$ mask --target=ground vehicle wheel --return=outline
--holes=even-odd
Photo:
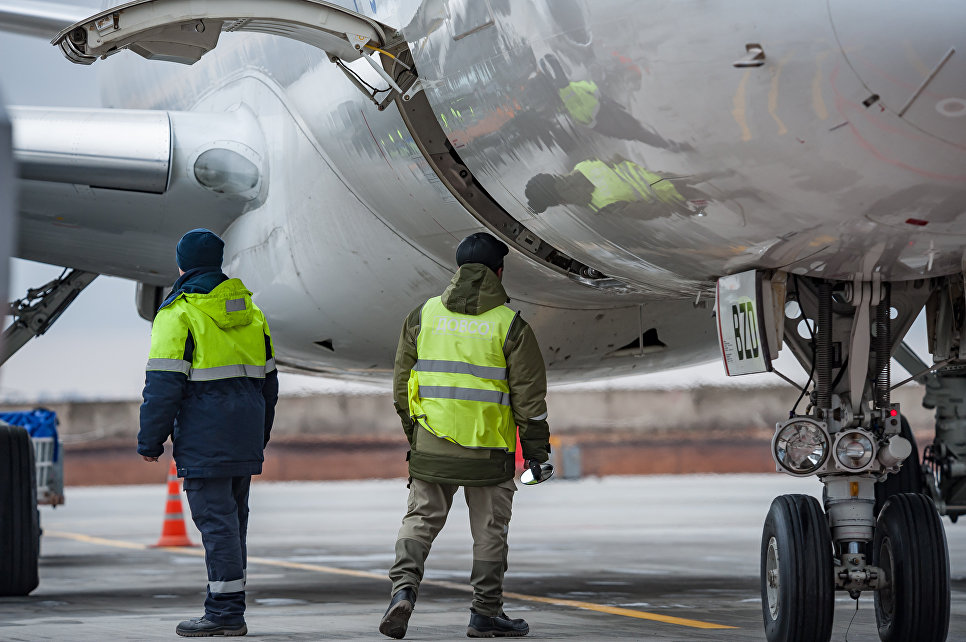
[[[761,584],[762,606],[766,637],[771,642],[824,642],[830,639],[832,625],[834,588],[831,538],[826,517],[818,501],[814,497],[803,495],[781,495],[774,500],[764,523],[761,548]]]
[[[903,463],[898,473],[889,475],[885,480],[875,484],[875,514],[878,515],[886,502],[892,496],[903,493],[913,493],[926,494],[919,452],[914,435],[905,416],[900,416],[901,424],[900,435],[910,441],[912,445],[912,453]]]
[[[25,429],[0,423],[0,595],[28,595],[38,584],[38,566],[40,533],[36,494],[35,463],[30,439]]]
[[[876,591],[874,602],[880,639],[886,642],[914,640],[918,642],[941,642],[947,637],[950,610],[949,560],[944,529],[934,504],[924,495],[910,493],[892,496],[878,516],[873,545],[873,564],[885,571],[888,587]]]

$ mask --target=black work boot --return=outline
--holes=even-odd
[[[243,636],[247,634],[247,627],[244,622],[239,625],[221,625],[201,617],[182,621],[176,628],[176,632],[179,636],[186,637],[238,636]]]
[[[524,619],[510,619],[502,610],[498,616],[493,617],[482,615],[471,609],[471,615],[466,636],[478,638],[507,637],[521,637],[529,634],[529,627]]]
[[[414,590],[410,588],[402,588],[394,594],[387,610],[379,625],[379,632],[394,639],[401,639],[405,637],[408,626],[408,622],[413,611],[416,598]]]

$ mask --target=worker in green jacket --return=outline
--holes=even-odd
[[[403,326],[395,359],[394,376],[394,403],[409,443],[410,491],[408,509],[397,537],[395,562],[389,573],[393,583],[390,604],[379,626],[380,633],[398,639],[405,636],[430,548],[445,521],[457,489],[463,486],[474,544],[471,580],[474,590],[467,635],[471,637],[503,637],[527,635],[529,627],[523,619],[509,619],[503,611],[502,586],[507,564],[507,535],[515,484],[513,480],[517,428],[526,464],[548,461],[550,449],[547,418],[545,365],[532,329],[518,314],[505,305],[509,300],[501,282],[508,247],[490,234],[476,233],[464,239],[456,250],[458,270],[441,296],[432,298],[409,314]]]

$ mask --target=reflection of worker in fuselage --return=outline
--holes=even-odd
[[[609,163],[596,159],[589,159],[577,164],[568,175],[538,174],[527,183],[525,191],[529,206],[538,214],[555,205],[567,204],[585,206],[597,213],[606,213],[626,207],[629,203],[643,203],[658,214],[647,218],[655,218],[676,213],[687,215],[695,214],[696,209],[689,206],[688,201],[675,184],[631,161],[624,159],[616,159]]]
[[[640,141],[650,146],[678,151],[692,149],[690,145],[667,140],[641,124],[618,103],[603,93],[595,82],[588,80],[569,80],[556,56],[549,54],[540,59],[540,67],[543,75],[553,86],[565,111],[573,122],[591,129],[600,134],[619,139]]]

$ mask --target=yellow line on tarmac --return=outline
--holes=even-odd
[[[734,629],[738,627],[700,621],[696,620],[663,615],[632,609],[602,605],[582,601],[534,596],[510,592],[504,592],[503,596],[515,599],[524,600],[588,610],[605,613],[684,626],[693,628],[706,629]]]
[[[741,79],[733,99],[733,105],[732,114],[741,131],[741,140],[744,142],[751,140],[752,135],[747,123],[746,116],[746,87],[751,71],[746,70]]]
[[[545,597],[513,592],[503,592],[506,598],[574,608],[701,629],[733,629],[737,627],[647,612],[580,601]],[[248,556],[249,563],[369,579],[386,580],[386,575],[314,564],[310,564],[260,557]],[[153,548],[143,544],[67,532],[44,530],[44,535],[72,540],[80,542],[134,550],[149,550]],[[422,584],[431,585],[464,592],[472,591],[471,586],[439,580],[423,580]],[[199,548],[175,547],[159,547],[155,550],[192,556],[203,557],[205,552]]]
[[[825,104],[822,92],[822,84],[823,80],[822,67],[824,61],[830,52],[824,50],[816,57],[815,64],[816,68],[812,83],[812,102],[813,110],[817,117],[822,120],[826,120],[829,114]]]
[[[144,550],[148,548],[146,545],[135,543],[97,537],[80,534],[61,532],[44,529],[42,534],[46,536],[58,537],[82,542],[129,549]]]
[[[791,52],[775,65],[768,97],[768,109],[769,113],[778,126],[778,135],[783,135],[788,132],[787,128],[778,115],[779,83],[783,67],[792,56]]]

